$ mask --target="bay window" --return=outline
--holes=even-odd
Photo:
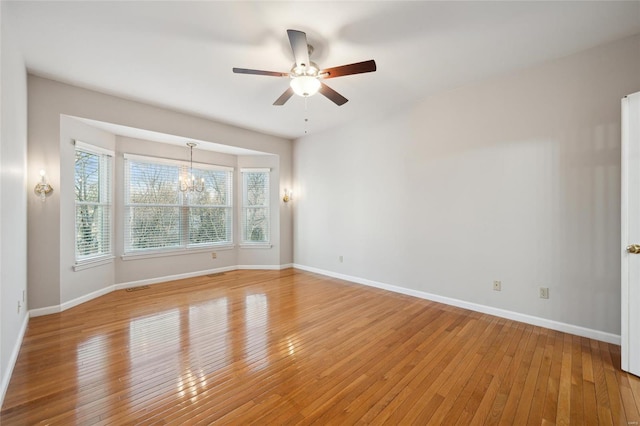
[[[176,250],[229,245],[233,244],[232,203],[233,168],[198,163],[190,170],[189,164],[181,161],[125,154],[125,254],[167,250]],[[200,190],[183,191],[179,182],[193,179],[200,184]]]

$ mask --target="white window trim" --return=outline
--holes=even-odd
[[[115,153],[114,151],[98,146],[78,140],[73,140],[74,152],[75,156],[75,148],[98,155],[104,155],[111,157],[110,170],[111,177],[110,182],[111,186],[110,203],[91,203],[103,206],[107,205],[111,207],[109,218],[109,229],[110,233],[109,238],[110,242],[109,247],[109,252],[93,256],[89,256],[79,259],[77,257],[76,248],[76,235],[77,229],[74,218],[74,253],[75,261],[72,267],[74,272],[99,266],[113,262],[114,257],[114,217],[115,213],[114,204],[114,185],[115,163],[114,159]],[[74,215],[75,213],[75,206],[78,206],[77,201],[74,201]]]
[[[271,168],[242,168],[241,167],[240,172],[246,172],[250,173],[252,172],[256,173],[261,172],[265,172],[269,173],[271,172]]]
[[[270,189],[271,181],[271,168],[240,168],[240,183],[242,187],[242,190],[240,195],[241,203],[239,210],[240,215],[239,224],[241,228],[240,233],[240,242],[239,247],[242,249],[269,249],[273,247],[271,243],[272,236],[271,234],[272,230],[271,227],[272,223],[271,206],[271,187]],[[245,202],[245,197],[244,178],[243,173],[269,173],[269,185],[268,189],[269,193],[268,203],[269,213],[269,241],[259,242],[253,242],[243,239],[244,235],[243,236],[244,231],[242,228],[244,224]]]
[[[238,246],[242,249],[270,249],[274,246],[269,242],[259,243],[248,243],[246,242],[241,244]]]
[[[103,255],[90,258],[83,259],[76,262],[72,267],[74,271],[79,271],[96,267],[108,264],[113,263],[115,257],[112,253],[108,255]]]
[[[215,250],[229,250],[235,248],[234,235],[235,221],[233,220],[234,204],[234,190],[233,183],[235,180],[235,168],[233,167],[206,163],[193,162],[194,168],[205,170],[228,172],[232,172],[232,183],[230,187],[231,193],[231,206],[206,205],[201,207],[212,208],[221,208],[230,209],[232,219],[230,235],[232,241],[219,243],[208,243],[197,245],[185,246],[143,250],[135,250],[127,251],[126,243],[125,241],[124,254],[120,256],[122,260],[130,260],[159,257],[164,257],[197,253]],[[161,157],[123,153],[124,159],[132,161],[150,164],[162,164],[172,166],[185,167],[190,167],[192,162],[183,160]],[[128,187],[126,188],[127,179],[124,179],[125,189],[125,197],[124,208],[131,207],[147,206],[147,204],[131,203],[126,203]],[[180,208],[189,207],[198,207],[197,205],[189,206],[184,201],[180,204],[175,204],[165,205],[165,207],[176,207]],[[126,162],[124,165],[124,173],[126,176]]]
[[[124,153],[124,159],[138,162],[154,164],[164,164],[174,166],[190,166],[191,164],[189,161],[159,157],[147,156]],[[236,171],[234,167],[204,163],[194,161],[193,163],[196,168],[204,170],[210,170],[231,172]]]
[[[114,151],[110,150],[94,145],[77,140],[74,140],[74,144],[76,148],[93,153],[99,155],[106,155],[112,157],[115,155]]]
[[[205,247],[201,247],[184,249],[185,248],[177,249],[173,248],[171,249],[137,252],[129,252],[120,256],[123,261],[138,260],[152,258],[176,256],[210,252],[215,251],[220,251],[231,250],[235,248],[235,245],[223,244],[219,245],[209,245]]]

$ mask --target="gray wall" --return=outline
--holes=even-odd
[[[27,309],[23,300],[23,293],[27,287],[27,196],[30,202],[37,198],[26,183],[27,131],[27,90],[26,73],[23,59],[17,48],[4,2],[0,2],[0,40],[1,44],[0,89],[0,263],[0,404],[3,399],[10,376],[10,368],[19,348],[21,330],[26,318]],[[17,307],[19,301],[23,306],[19,311]]]
[[[332,272],[615,334],[620,334],[620,100],[624,95],[640,90],[640,37],[636,36],[511,74],[434,96],[387,116],[374,117],[325,133],[304,137],[294,142],[294,179],[296,186],[294,229],[295,263]],[[550,287],[550,300],[538,299],[539,286]],[[502,292],[492,291],[492,280],[502,280]]]
[[[122,153],[150,154],[172,158],[183,158],[186,148],[117,136],[94,128],[67,116],[79,117],[193,139],[207,141],[264,152],[265,164],[276,164],[277,168],[272,189],[277,193],[290,184],[291,168],[291,141],[139,103],[29,75],[29,166],[36,179],[39,168],[46,168],[51,182],[56,189],[44,205],[30,206],[28,218],[29,230],[29,269],[35,273],[29,275],[29,303],[31,309],[53,307],[104,289],[114,284],[159,278],[164,276],[237,265],[239,248],[220,252],[217,260],[213,263],[209,252],[177,257],[168,262],[167,258],[120,260],[123,244],[118,230],[122,228],[121,218],[115,217],[115,253],[117,257],[112,264],[75,272],[72,268],[74,262],[73,229],[73,192],[70,184],[73,180],[73,146],[70,140],[77,139],[114,149],[116,153],[116,180],[122,169]],[[242,259],[252,265],[280,266],[292,263],[291,215],[284,203],[274,203],[274,219],[277,244],[266,252],[253,251],[255,256]],[[215,163],[238,166],[243,162],[232,156],[202,151],[198,154]],[[115,210],[122,202],[122,194],[116,191]],[[265,160],[274,156],[278,161]]]

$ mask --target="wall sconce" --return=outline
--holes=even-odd
[[[34,187],[34,192],[40,196],[42,202],[44,202],[46,198],[53,190],[52,186],[46,182],[45,175],[45,170],[40,170],[41,181]]]
[[[289,190],[285,188],[284,191],[283,202],[287,203],[288,202],[291,200],[292,194]]]

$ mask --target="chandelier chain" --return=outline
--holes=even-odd
[[[193,173],[193,148],[198,145],[194,142],[188,142],[187,144],[190,148],[190,163],[189,176],[184,180],[180,177],[179,187],[180,191],[185,193],[190,194],[197,192],[203,192],[204,188],[204,178],[197,182]]]

